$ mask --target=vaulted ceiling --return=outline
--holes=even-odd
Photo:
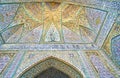
[[[50,0],[35,0],[33,3],[32,0],[26,1],[25,0],[21,1],[20,2],[15,0],[16,1],[11,0],[7,1],[8,0],[1,0],[1,4],[2,4],[0,8],[1,9],[0,16],[1,20],[0,21],[0,43],[3,44],[7,44],[10,48],[11,44],[17,44],[19,46],[18,44],[30,44],[28,43],[35,44],[44,44],[42,45],[51,44],[69,44],[71,48],[74,45],[71,44],[78,44],[74,46],[79,46],[76,48],[84,49],[88,49],[86,48],[92,49],[96,49],[101,48],[101,47],[105,41],[106,38],[115,21],[116,18],[119,13],[119,2],[106,0],[107,1],[96,0],[92,0],[88,1],[84,0],[77,1],[77,0],[72,1],[68,0],[64,1],[60,0],[56,1]],[[3,48],[1,45],[0,49],[4,49],[4,45]],[[14,46],[17,47],[16,45]]]

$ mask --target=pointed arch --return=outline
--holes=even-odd
[[[81,72],[76,68],[70,64],[62,60],[52,56],[51,56],[49,57],[48,57],[38,62],[27,69],[21,74],[20,75],[18,78],[34,78],[35,77],[44,71],[52,67],[62,72],[67,75],[71,78],[83,78],[83,76]]]

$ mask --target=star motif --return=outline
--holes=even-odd
[[[48,8],[46,3],[44,6],[44,27],[43,32],[42,41],[41,41],[42,43],[44,39],[45,41],[45,37],[47,32],[51,26],[53,23],[54,25],[58,31],[60,35],[60,40],[63,41],[62,36],[62,34],[61,29],[62,31],[61,22],[61,13],[62,9],[66,9],[65,8],[65,7],[69,6],[64,4],[64,3],[58,4],[59,6],[57,8],[53,9]],[[56,3],[51,3],[54,4]],[[64,7],[62,6],[65,5]],[[53,6],[53,5],[52,4],[52,6]],[[62,8],[62,7],[63,7],[64,8]]]
[[[22,9],[25,9],[21,11],[21,12],[25,11],[23,15],[23,18],[21,15],[20,19],[25,19],[23,20],[25,24],[28,23],[30,28],[31,25],[31,30],[43,24],[43,30],[42,35],[41,39],[42,38],[40,42],[45,42],[45,39],[46,35],[52,24],[54,24],[54,25],[59,33],[60,37],[60,42],[64,42],[62,32],[62,26],[65,26],[66,27],[73,32],[77,34],[82,36],[83,35],[90,39],[92,39],[89,36],[92,30],[91,26],[90,26],[87,18],[86,13],[85,7],[80,7],[82,6],[75,5],[64,3],[57,3],[57,5],[53,2],[54,3],[49,3],[49,5],[48,7],[48,3],[26,3],[22,5]],[[17,17],[16,19],[18,19]]]

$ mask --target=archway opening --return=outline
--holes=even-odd
[[[83,76],[81,72],[76,68],[72,65],[67,62],[64,61],[55,57],[51,57],[53,56],[46,58],[38,62],[27,69],[23,72],[22,73],[18,78],[83,78]]]
[[[70,78],[68,75],[53,67],[51,67],[49,68],[36,76],[35,78]]]

